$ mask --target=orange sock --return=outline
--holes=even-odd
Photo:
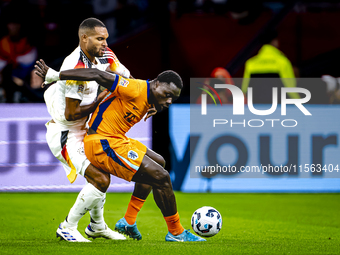
[[[142,207],[145,201],[145,200],[138,198],[132,195],[131,199],[128,206],[126,213],[124,217],[128,224],[132,225],[135,223],[137,216],[138,213]]]
[[[165,217],[164,218],[167,224],[169,232],[175,236],[180,234],[183,233],[184,229],[181,224],[178,212],[174,215]]]

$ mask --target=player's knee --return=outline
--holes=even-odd
[[[159,168],[155,176],[155,182],[156,186],[163,188],[169,187],[171,186],[171,182],[169,173],[163,168]]]
[[[153,161],[154,159],[158,164],[164,168],[165,168],[165,162],[166,164],[165,160],[161,155],[157,154],[153,157]]]
[[[110,184],[110,174],[105,173],[101,173],[101,174],[96,176],[95,181],[99,190],[103,192],[107,192],[106,191],[108,188]]]
[[[165,159],[159,154],[155,152],[151,151],[148,150],[147,155],[148,156],[154,161],[162,167],[165,168],[165,163],[166,165]]]
[[[108,188],[110,184],[110,174],[108,173],[103,172],[91,165],[90,164],[85,173],[85,177],[89,183],[90,183],[96,187],[100,191],[105,193]]]

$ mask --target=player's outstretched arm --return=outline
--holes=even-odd
[[[93,80],[104,87],[110,89],[115,79],[118,79],[117,75],[113,74],[93,68],[82,68],[76,69],[64,70],[60,72],[57,72],[53,69],[47,66],[43,60],[37,61],[35,66],[36,70],[35,73],[39,76],[45,79],[45,83],[51,83],[55,81],[62,80],[70,80],[87,81],[91,81]]]
[[[115,79],[118,79],[117,75],[112,74],[104,71],[99,70],[95,68],[80,68],[78,69],[73,69],[65,70],[60,72],[59,75],[60,80],[71,80],[86,81],[90,81],[94,80],[95,81],[102,86],[108,89],[110,89]]]

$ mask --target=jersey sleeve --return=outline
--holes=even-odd
[[[105,53],[109,63],[109,66],[110,70],[126,78],[129,78],[130,76],[130,71],[121,63],[120,62],[114,53],[110,48],[107,48],[106,53]]]
[[[84,82],[78,81],[68,80],[66,81],[65,92],[65,97],[81,100],[82,102],[83,98],[83,94],[85,86]]]
[[[83,100],[83,95],[84,89],[86,86],[87,81],[85,81],[65,80],[67,81],[57,81],[64,83],[61,85],[65,86],[65,97],[81,100]],[[79,60],[78,61],[75,66],[73,61],[66,61],[66,58],[60,70],[61,71],[70,69],[85,68],[85,67],[84,63]]]
[[[126,79],[118,75],[115,75],[116,77],[114,82],[110,90],[114,94],[119,97],[128,100],[130,100],[138,96],[140,92],[140,88],[139,83],[141,80],[130,79]]]

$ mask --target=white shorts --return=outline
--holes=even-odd
[[[78,173],[84,177],[85,171],[90,164],[90,161],[86,157],[84,151],[84,144],[83,139],[86,134],[86,130],[79,130],[75,131],[67,130],[61,130],[58,124],[49,122],[48,121],[45,125],[47,129],[46,138],[49,147],[54,156],[61,162],[65,170],[68,179],[72,184],[76,179]]]

